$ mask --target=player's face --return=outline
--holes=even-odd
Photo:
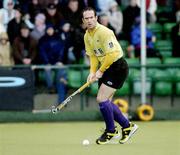
[[[90,10],[86,11],[83,13],[83,21],[87,28],[87,29],[91,29],[95,28],[95,27],[97,23],[97,16],[95,16],[94,11]]]

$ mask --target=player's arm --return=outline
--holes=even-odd
[[[110,52],[112,53],[107,53],[104,59],[104,61],[99,69],[101,72],[105,72],[116,59],[119,54],[119,52]]]
[[[96,56],[92,55],[90,57],[89,55],[90,63],[90,73],[95,73],[97,70],[99,62]]]
[[[97,58],[93,53],[92,51],[94,50],[90,47],[86,34],[84,38],[85,45],[86,53],[89,57],[90,61],[90,73],[95,73],[97,69],[99,62]]]
[[[115,42],[117,42],[115,37],[112,31],[107,31],[106,34],[107,34],[106,36],[102,35],[101,34],[102,45],[105,52],[105,55],[103,63],[102,63],[100,68],[98,69],[102,72],[105,72],[113,62],[115,62],[119,56],[120,52],[119,54],[119,50],[116,45],[117,43]]]
[[[84,39],[85,45],[86,53],[89,57],[90,63],[90,70],[89,74],[87,78],[87,81],[91,81],[94,80],[96,71],[97,71],[97,69],[99,62],[97,58],[93,53],[92,50],[93,52],[93,50],[89,44],[87,37],[87,35],[85,35]]]
[[[90,62],[90,72],[87,78],[87,81],[93,81],[97,80],[96,75],[96,73],[99,62],[96,56],[91,56],[93,55],[89,56]]]

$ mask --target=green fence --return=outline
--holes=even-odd
[[[179,100],[180,96],[180,58],[171,58],[167,57],[162,61],[157,58],[147,58],[147,66],[141,66],[139,59],[126,59],[130,67],[129,71],[129,75],[127,79],[122,88],[116,92],[115,98],[126,98],[129,102],[131,115],[134,116],[135,112],[134,104],[136,96],[140,98],[141,91],[146,91],[148,97],[150,97],[150,103],[156,108],[156,97],[160,97],[170,99],[170,107],[163,109],[159,108],[154,110],[158,112],[155,116],[156,119],[176,119],[180,118],[177,114],[179,113],[178,108],[180,109],[177,100],[175,106],[174,102],[174,98]],[[97,82],[94,83],[76,98],[78,107],[78,109],[72,102],[72,109],[70,105],[66,108],[71,110],[66,110],[56,116],[52,116],[49,113],[45,114],[40,114],[16,112],[0,112],[1,118],[0,122],[5,122],[6,120],[13,121],[14,119],[17,121],[43,121],[47,120],[51,121],[68,120],[84,120],[97,120],[101,119],[97,107],[90,108],[92,106],[91,102],[95,102],[96,95],[98,90]],[[68,81],[68,95],[75,91],[77,89],[83,84],[85,83],[89,72],[89,66],[85,65],[68,65],[62,67],[67,69]],[[43,76],[43,71],[47,66],[38,65],[36,66],[31,66],[33,71],[38,71],[37,77],[39,82],[36,86],[36,90],[38,90],[35,95],[41,94],[46,88],[45,84],[45,80]],[[141,67],[146,67],[147,74],[146,81],[146,90],[141,90]],[[48,66],[50,68],[54,70],[62,68],[59,66]],[[28,66],[12,66],[17,68],[26,67]],[[160,98],[159,102],[163,102]],[[33,112],[37,110],[34,108]],[[42,111],[40,109],[39,111],[43,112],[44,108]],[[42,86],[45,89],[41,89]],[[6,69],[11,67],[4,68]],[[45,100],[45,98],[41,98]]]
[[[116,96],[128,96],[130,101],[131,101],[131,96],[136,95],[140,95],[142,91],[146,91],[147,94],[151,96],[151,100],[153,103],[153,97],[156,96],[168,96],[172,98],[171,102],[173,106],[173,98],[176,96],[180,96],[180,58],[176,58],[168,57],[164,59],[163,58],[163,63],[160,59],[156,58],[148,58],[147,61],[147,65],[145,66],[141,66],[140,63],[139,59],[136,58],[126,59],[128,63],[130,68],[129,71],[129,75],[126,81],[121,89],[116,91]],[[49,69],[50,68],[54,70],[62,68],[64,68],[67,70],[68,80],[68,88],[72,90],[78,89],[78,88],[86,82],[86,79],[89,73],[89,66],[85,65],[67,65],[65,66],[48,66]],[[36,86],[37,88],[41,85],[45,86],[45,80],[43,76],[43,71],[47,66],[41,65],[37,65],[35,66],[31,66],[32,70],[36,71],[37,69],[38,73],[35,78],[38,78],[38,82],[41,84]],[[141,67],[146,67],[146,90],[142,90],[141,87]],[[88,89],[88,95],[96,95],[98,90],[98,86],[97,82],[94,82]],[[25,66],[14,66],[17,67],[27,67]],[[53,73],[52,76],[54,76]]]

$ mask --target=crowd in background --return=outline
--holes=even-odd
[[[114,31],[118,39],[128,40],[131,45],[128,49],[127,56],[131,57],[130,51],[135,48],[135,56],[139,57],[140,33],[140,17],[140,0],[131,0],[127,1],[121,0],[31,0],[27,1],[23,0],[2,0],[0,6],[1,6],[0,13],[0,36],[1,40],[7,40],[7,42],[1,42],[1,49],[8,51],[10,48],[12,56],[11,61],[5,61],[11,64],[40,64],[73,63],[78,64],[83,62],[85,55],[83,41],[83,36],[85,32],[85,27],[81,20],[81,12],[84,7],[89,6],[93,7],[98,13],[100,23],[108,27]],[[168,15],[170,21],[179,23],[180,9],[180,4],[179,0],[174,1],[166,0],[146,0],[147,22],[150,23],[158,22],[158,18],[156,13],[158,5],[170,5],[173,9],[172,13]],[[148,47],[153,51],[154,34],[147,29],[147,32]],[[121,6],[125,6],[123,10],[121,10]],[[2,43],[8,48],[2,47]],[[1,62],[5,58],[1,58]],[[2,57],[2,53],[0,57]]]
[[[7,65],[22,64],[26,65],[37,64],[51,65],[76,64],[85,63],[85,52],[83,39],[86,28],[81,19],[81,13],[83,9],[88,6],[93,7],[97,12],[99,22],[113,30],[119,40],[127,40],[130,44],[125,55],[128,57],[140,57],[140,0],[4,0],[0,2],[0,65]],[[178,46],[180,39],[180,0],[146,0],[147,23],[154,23],[158,22],[159,17],[166,16],[170,22],[177,22],[176,26],[172,30],[172,39],[174,48],[173,50],[175,54],[172,54],[172,56],[180,57],[180,46]],[[156,36],[151,31],[147,29],[147,57],[157,57],[161,58],[161,55],[154,48],[154,43],[156,40]],[[67,78],[66,74],[63,70],[57,72],[57,79],[61,79],[61,83],[57,87],[57,89],[61,89],[67,83],[66,78]],[[50,69],[45,70],[47,85],[50,90],[54,87],[51,74],[52,74]],[[158,5],[164,6],[168,6],[172,9],[171,13],[163,12],[157,15],[157,11]],[[131,51],[136,51],[134,56]],[[60,97],[61,99],[65,97]]]

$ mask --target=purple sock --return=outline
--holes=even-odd
[[[106,126],[106,130],[110,132],[114,132],[115,127],[114,123],[114,119],[113,110],[110,102],[109,101],[108,99],[107,101],[106,101],[99,103],[100,110],[104,119]]]
[[[116,105],[110,101],[112,108],[113,108],[114,120],[119,123],[122,127],[122,128],[126,128],[130,126],[129,121],[122,113],[117,105]]]

